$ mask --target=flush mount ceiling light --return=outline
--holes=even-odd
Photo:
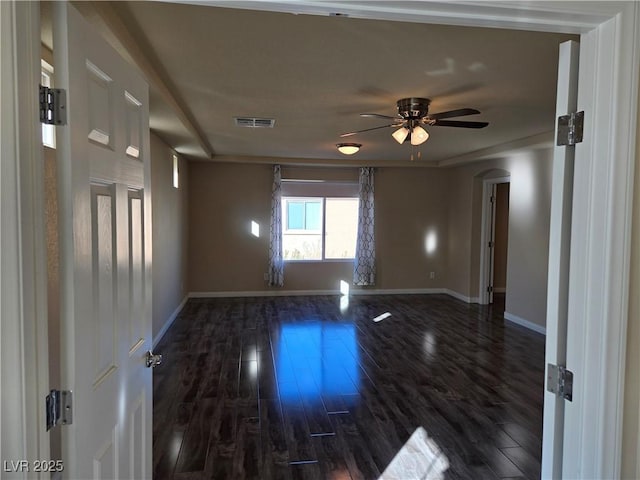
[[[348,155],[352,155],[358,152],[362,145],[357,143],[338,143],[336,145],[339,151],[343,154]]]

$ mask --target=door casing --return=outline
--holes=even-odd
[[[579,108],[591,112],[584,126],[585,143],[578,146],[576,161],[587,159],[576,170],[572,235],[584,242],[572,249],[569,310],[571,319],[584,323],[576,341],[581,345],[572,355],[580,368],[574,400],[566,418],[576,446],[570,461],[580,476],[611,478],[620,477],[626,343],[629,296],[629,271],[634,169],[636,149],[640,60],[640,5],[635,2],[556,2],[534,1],[522,5],[517,2],[471,2],[459,3],[427,2],[410,10],[387,1],[374,4],[345,3],[343,12],[365,18],[418,21],[429,23],[575,33],[581,34],[581,60]],[[19,458],[36,459],[47,453],[48,437],[37,420],[42,417],[42,400],[48,389],[46,359],[33,357],[34,347],[40,355],[47,346],[41,337],[47,330],[46,305],[46,247],[36,240],[44,228],[41,180],[42,176],[41,147],[37,135],[28,135],[36,119],[35,99],[25,99],[24,85],[31,85],[34,68],[38,72],[40,29],[36,2],[0,2],[2,32],[14,31],[11,42],[2,46],[3,99],[8,99],[27,123],[3,122],[1,126],[3,172],[15,172],[15,178],[2,177],[4,203],[13,207],[2,220],[3,253],[18,260],[3,268],[2,295],[3,332],[0,352],[11,356],[14,374],[1,376],[3,389],[20,392],[17,401],[22,407],[9,414],[5,400],[2,404],[3,452],[7,425],[16,427],[12,434],[24,438],[14,449]],[[337,7],[311,2],[301,5],[279,2],[226,2],[227,7],[256,8],[324,14]],[[11,328],[5,328],[6,315],[11,315]],[[17,235],[5,233],[11,228]],[[6,281],[10,276],[16,283]]]

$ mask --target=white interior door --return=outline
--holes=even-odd
[[[551,205],[548,279],[547,298],[547,313],[545,363],[549,364],[566,366],[569,274],[575,146],[556,146],[554,150]],[[543,432],[542,478],[562,478],[565,399],[546,390],[548,378],[545,384]],[[579,44],[573,40],[560,44],[557,97],[556,117],[575,112],[577,107]]]
[[[73,391],[73,424],[63,428],[63,459],[65,463],[65,477],[82,479],[151,478],[152,374],[145,364],[145,352],[151,349],[151,253],[148,103],[148,88],[144,80],[96,34],[76,10],[65,1],[54,4],[54,52],[57,87],[67,90],[68,125],[57,127],[57,140],[60,204],[62,363],[62,388]]]

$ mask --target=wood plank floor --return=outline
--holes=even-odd
[[[354,296],[346,307],[337,296],[191,299],[155,350],[164,355],[163,364],[154,370],[153,462],[155,479],[376,479],[385,470],[419,426],[425,430],[435,446],[440,464],[448,465],[444,479],[540,478],[544,360],[544,337],[503,320],[503,301],[488,307],[466,304],[445,295],[399,295],[395,296]],[[377,323],[371,320],[387,311],[391,316]]]

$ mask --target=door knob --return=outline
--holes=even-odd
[[[145,358],[146,360],[146,367],[148,368],[152,368],[157,366],[161,364],[162,362],[162,355],[160,354],[154,354],[151,350],[147,351]]]

